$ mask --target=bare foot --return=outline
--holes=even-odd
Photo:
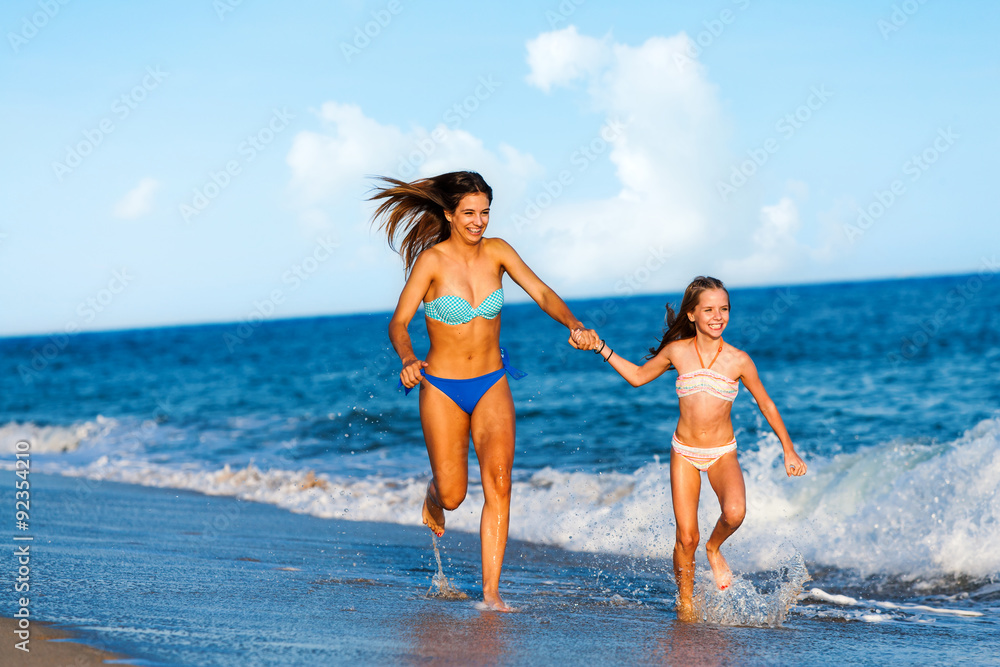
[[[429,527],[436,536],[441,537],[444,533],[445,520],[443,508],[433,501],[430,496],[430,485],[429,483],[422,510],[422,515],[423,523]]]
[[[721,590],[725,590],[731,585],[732,579],[731,571],[726,561],[720,552],[706,549],[707,558],[711,567],[717,587]]]
[[[500,597],[497,593],[487,595],[484,591],[484,604],[490,611],[505,612],[514,612],[513,608],[508,606]]]
[[[699,620],[694,605],[689,601],[684,602],[678,602],[676,609],[678,620],[684,622],[696,622]]]

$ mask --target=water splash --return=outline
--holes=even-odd
[[[695,586],[695,605],[699,616],[706,622],[732,626],[780,627],[787,616],[789,608],[794,604],[805,583],[811,579],[801,554],[797,552],[775,571],[766,574],[758,581],[759,587],[733,572],[732,586],[721,592],[715,585],[711,571],[701,570]]]
[[[432,545],[438,569],[432,578],[431,585],[425,595],[430,598],[450,600],[464,600],[469,599],[467,595],[451,582],[443,572],[443,566],[437,539],[437,536],[432,534]]]

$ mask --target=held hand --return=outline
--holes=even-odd
[[[423,380],[422,369],[428,366],[428,363],[422,360],[414,359],[404,365],[400,373],[400,379],[406,389],[411,389],[420,383]]]
[[[592,329],[577,328],[572,330],[569,342],[574,348],[584,350],[594,350],[599,345],[600,339],[596,331]]]
[[[784,459],[786,474],[788,477],[805,475],[807,471],[807,466],[798,454],[793,451],[785,454]]]

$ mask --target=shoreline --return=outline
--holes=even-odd
[[[595,554],[512,540],[508,542],[501,593],[519,612],[499,615],[480,606],[479,536],[450,530],[438,544],[445,575],[472,599],[442,599],[431,589],[438,566],[428,529],[392,524],[323,519],[264,504],[182,490],[98,481],[81,488],[73,478],[35,473],[31,490],[40,507],[32,522],[38,561],[32,579],[32,613],[49,622],[32,622],[31,652],[14,659],[14,622],[9,617],[2,628],[11,644],[0,651],[10,665],[203,664],[237,667],[248,664],[395,664],[438,663],[548,665],[555,656],[571,656],[581,664],[614,658],[623,664],[683,664],[708,661],[757,664],[816,664],[836,653],[844,664],[921,660],[932,651],[940,663],[982,663],[995,653],[998,617],[983,603],[978,617],[944,614],[900,600],[884,608],[864,602],[856,611],[839,612],[837,600],[806,599],[781,627],[677,622],[669,561]]]
[[[74,667],[97,667],[113,660],[115,664],[126,665],[136,665],[127,656],[109,651],[81,640],[81,636],[73,631],[59,628],[49,622],[32,620],[30,625],[27,652],[18,649],[13,645],[22,641],[14,634],[18,627],[17,619],[0,615],[0,636],[10,643],[11,662],[7,664],[31,667],[50,667],[54,665],[74,665]],[[6,647],[1,653],[7,654]]]

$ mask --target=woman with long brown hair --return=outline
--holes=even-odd
[[[504,273],[510,276],[547,314],[570,329],[569,343],[578,348],[594,348],[597,338],[596,332],[584,328],[560,297],[533,273],[509,244],[498,238],[485,238],[493,190],[477,172],[451,172],[409,183],[386,177],[371,199],[381,202],[372,218],[394,249],[397,236],[408,277],[389,325],[389,337],[402,362],[400,381],[408,390],[420,384],[419,402],[421,423],[432,471],[423,506],[423,521],[438,537],[444,533],[444,510],[455,510],[465,498],[468,484],[468,443],[471,436],[479,462],[485,501],[480,526],[484,603],[497,610],[509,610],[499,594],[499,581],[508,533],[512,469],[515,447],[515,410],[505,371],[518,378],[499,342]],[[407,328],[419,305],[423,304],[430,348],[424,360],[416,357]]]
[[[744,480],[737,458],[737,445],[731,418],[731,409],[741,381],[754,398],[761,412],[781,442],[787,476],[800,476],[806,474],[807,466],[796,452],[779,412],[765,390],[753,361],[747,353],[724,342],[722,336],[729,320],[730,305],[729,294],[722,282],[712,277],[697,277],[686,287],[677,316],[667,304],[667,328],[658,347],[649,349],[648,361],[640,367],[617,355],[602,339],[594,350],[634,387],[646,384],[671,369],[677,369],[676,385],[680,414],[672,440],[670,463],[670,483],[676,530],[673,564],[678,590],[678,617],[682,620],[698,620],[693,598],[696,550],[699,542],[698,508],[701,486],[701,472],[705,472],[720,504],[721,514],[706,544],[706,554],[718,589],[727,589],[731,583],[731,571],[720,551],[721,546],[740,526],[745,516],[746,496]]]

